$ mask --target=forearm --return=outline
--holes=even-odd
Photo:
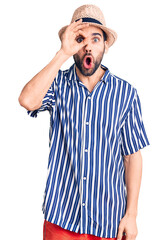
[[[127,194],[127,203],[126,214],[129,215],[137,216],[138,200],[141,182],[142,174],[142,158],[140,150],[139,151],[135,153],[128,156],[125,156],[124,164],[125,166],[125,175]]]
[[[85,34],[82,35],[85,35],[85,39],[81,42],[79,44],[76,40],[76,37],[81,35],[82,31],[82,29],[89,26],[89,24],[87,23],[82,23],[82,19],[79,20],[79,21],[71,23],[66,29],[61,38],[61,48],[47,66],[45,67],[28,82],[24,87],[18,99],[21,106],[25,107],[28,110],[33,110],[37,109],[41,106],[42,102],[43,99],[55,78],[60,68],[65,61],[70,57],[77,53],[80,49],[90,42]]]
[[[62,50],[59,50],[51,61],[38,73],[25,85],[19,97],[19,101],[20,105],[24,107],[28,110],[33,110],[39,108],[41,105],[44,97],[51,85],[59,70],[62,65],[68,58],[69,57],[65,55]]]

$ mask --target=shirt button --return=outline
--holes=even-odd
[[[90,95],[89,97],[88,95],[88,99],[91,99]]]
[[[88,152],[88,149],[85,149],[85,152]]]
[[[86,177],[83,177],[84,180],[86,180]]]
[[[85,206],[85,203],[82,203],[83,206]]]
[[[89,125],[89,122],[86,122],[87,125]]]

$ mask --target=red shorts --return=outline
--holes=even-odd
[[[68,229],[64,229],[58,225],[48,222],[49,221],[44,220],[43,231],[43,240],[115,240],[118,238],[103,238],[99,237],[89,234],[82,234],[67,230]],[[124,235],[122,239],[123,240],[125,240],[126,239]]]

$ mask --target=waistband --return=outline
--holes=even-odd
[[[79,232],[77,233],[63,228],[58,225],[52,223],[45,220],[44,219],[43,232],[43,240],[78,240],[117,240],[117,238],[104,238],[96,236],[89,234],[80,234]],[[122,240],[125,240],[126,238],[127,237],[123,236]]]

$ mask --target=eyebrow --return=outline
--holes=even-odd
[[[99,33],[92,33],[92,36],[99,35],[102,37],[103,36]]]

